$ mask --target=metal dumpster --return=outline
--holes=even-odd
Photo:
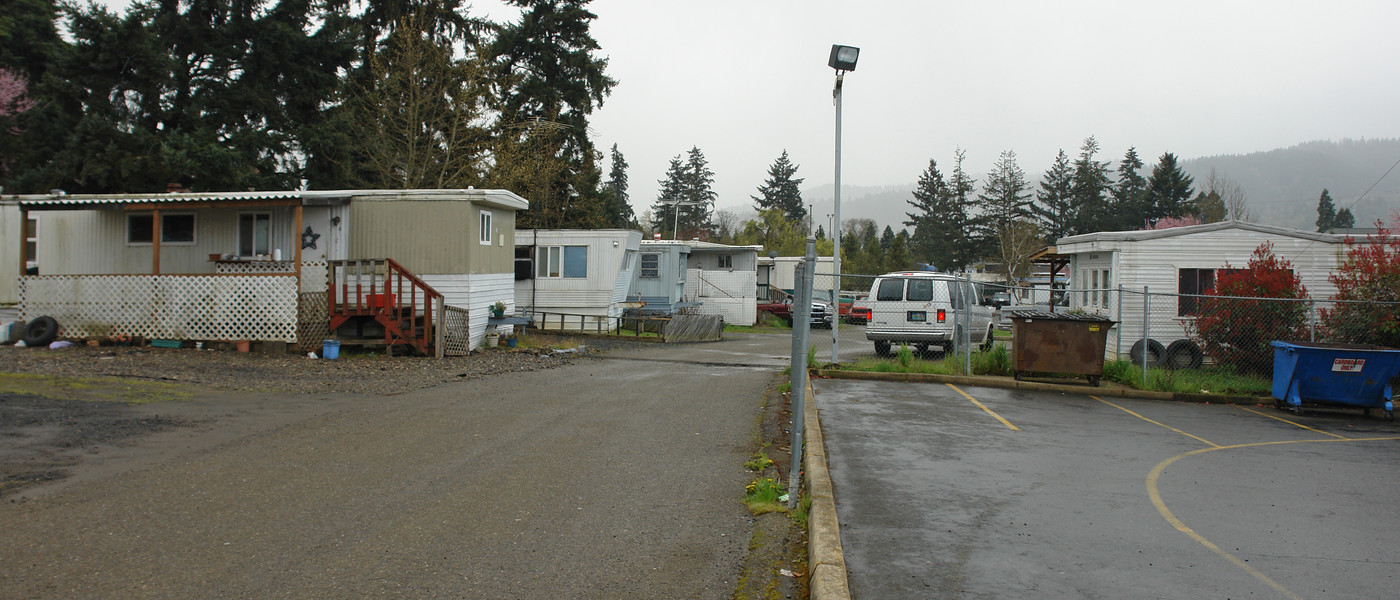
[[[1383,408],[1387,419],[1393,419],[1393,397],[1396,380],[1400,375],[1400,350],[1380,346],[1272,341],[1275,350],[1272,392],[1277,408],[1289,407],[1297,414],[1301,414],[1303,402],[1363,408],[1369,414],[1371,408]]]
[[[1097,386],[1103,372],[1104,356],[1107,334],[1116,321],[1095,315],[1053,313],[1037,311],[1014,311],[1010,313],[1013,333],[1013,367],[1018,381],[1027,373],[1063,374],[1084,375],[1092,385]]]

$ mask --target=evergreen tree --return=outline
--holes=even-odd
[[[800,222],[807,218],[807,210],[802,200],[799,187],[803,182],[804,178],[793,178],[799,166],[791,163],[787,151],[783,150],[782,154],[769,168],[767,180],[758,188],[759,196],[750,196],[754,203],[754,208],[759,212],[775,208],[782,210],[789,220]]]
[[[1008,150],[1002,152],[998,161],[989,174],[982,193],[978,197],[984,210],[980,218],[980,229],[986,238],[996,239],[998,232],[1010,227],[1013,223],[1031,218],[1030,206],[1032,196],[1029,191],[1024,172],[1017,164],[1015,152]]]
[[[891,245],[893,243],[896,236],[891,226],[887,225],[880,238],[880,249],[882,253],[886,253],[890,251]]]
[[[1203,191],[1198,193],[1191,203],[1190,212],[1196,216],[1200,223],[1211,223],[1224,221],[1227,211],[1226,203],[1216,191],[1212,190],[1208,193]]]
[[[137,3],[120,17],[99,6],[65,6],[63,19],[73,41],[49,62],[39,95],[45,102],[24,131],[33,152],[17,161],[13,176],[18,190],[37,191],[60,188],[73,192],[164,191],[170,182],[196,190],[262,189],[297,189],[305,178],[305,162],[314,159],[317,149],[308,142],[311,130],[323,120],[324,107],[333,102],[338,70],[350,65],[352,49],[329,22],[334,20],[319,4],[290,0],[271,3],[194,0],[187,2]]]
[[[1355,220],[1353,215],[1349,208],[1343,208],[1338,210],[1336,218],[1334,222],[1334,229],[1347,229],[1355,227]]]
[[[1090,136],[1084,140],[1079,154],[1074,162],[1074,168],[1072,188],[1074,225],[1071,229],[1072,234],[1084,234],[1107,229],[1110,214],[1108,210],[1106,195],[1110,188],[1109,177],[1109,163],[1095,160],[1095,155],[1100,148],[1094,136]]]
[[[1325,233],[1330,231],[1336,228],[1337,212],[1332,199],[1328,190],[1324,189],[1320,196],[1317,211],[1318,216],[1316,221],[1317,231]]]
[[[559,125],[555,146],[537,149],[560,161],[563,167],[553,171],[554,179],[543,183],[544,199],[519,218],[529,227],[538,211],[557,211],[554,215],[542,214],[549,227],[589,227],[601,224],[606,213],[598,188],[601,175],[593,145],[588,136],[588,116],[603,103],[617,82],[606,74],[608,59],[594,55],[600,49],[589,28],[596,15],[586,9],[590,0],[507,0],[510,5],[525,9],[518,21],[503,26],[486,51],[495,71],[494,79],[500,87],[500,120],[505,124],[543,121]],[[523,129],[502,128],[501,135],[507,138],[524,136]],[[502,146],[522,141],[505,139]]]
[[[1040,189],[1036,194],[1036,203],[1031,205],[1031,210],[1041,231],[1051,240],[1071,235],[1076,221],[1074,198],[1074,173],[1067,155],[1064,151],[1060,150],[1051,168],[1047,170],[1039,185]]]
[[[1110,216],[1104,225],[1111,230],[1131,230],[1142,227],[1145,211],[1144,203],[1146,195],[1147,181],[1138,173],[1144,166],[1134,147],[1130,147],[1119,164],[1117,170],[1117,180],[1111,190]]]
[[[1180,217],[1185,214],[1193,191],[1192,186],[1193,178],[1181,170],[1174,154],[1167,152],[1161,156],[1148,181],[1145,202],[1146,212],[1144,217],[1149,223],[1163,217]]]
[[[902,223],[915,228],[910,243],[910,250],[913,260],[923,261],[945,270],[961,267],[957,260],[960,240],[965,239],[967,216],[964,208],[956,204],[956,200],[938,168],[935,160],[931,159],[928,167],[920,176],[912,199],[905,201],[916,210],[904,213],[909,218]]]
[[[607,227],[616,228],[630,228],[636,226],[637,220],[629,200],[627,169],[629,165],[615,143],[611,150],[611,166],[608,179],[600,190],[604,201],[604,219]]]
[[[894,235],[884,256],[884,260],[881,271],[886,272],[900,271],[910,269],[913,265],[913,261],[910,255],[910,235],[907,230],[902,229],[898,234]]]
[[[712,191],[713,175],[703,154],[697,147],[692,147],[684,163],[679,154],[672,159],[666,178],[658,181],[661,186],[656,202],[652,207],[656,228],[664,233],[669,231],[674,239],[711,236],[714,232],[711,214],[717,195]]]
[[[822,240],[826,239],[826,233],[824,229],[824,225],[819,224],[815,235],[815,239]]]
[[[946,268],[951,271],[959,271],[990,251],[990,247],[987,241],[980,239],[974,234],[975,222],[970,213],[977,182],[967,174],[963,167],[966,153],[963,149],[957,148],[954,155],[955,159],[954,169],[948,180],[948,189],[950,196],[950,216],[959,218],[954,223],[957,229],[954,235],[947,238],[949,243],[953,246],[953,261]]]

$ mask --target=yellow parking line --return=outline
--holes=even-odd
[[[1298,596],[1241,560],[1203,537],[1182,522],[1171,512],[1162,499],[1158,487],[1159,478],[1165,469],[1174,462],[1187,457],[1214,451],[1298,443],[1334,443],[1400,440],[1400,436],[1372,438],[1308,440],[1297,440],[1251,443],[1226,446],[1218,446],[1186,452],[1165,460],[1152,469],[1146,481],[1151,502],[1159,512],[1174,528],[1190,537],[1207,548],[1265,584],[1291,599],[1302,600]]]
[[[1013,431],[1019,431],[1019,428],[984,405],[957,387],[948,382],[947,386],[960,394],[974,404],[999,421]]]
[[[1213,447],[1219,448],[1219,445],[1200,437],[1161,423],[1118,405],[1113,403],[1091,395],[1090,397],[1094,399],[1132,415],[1140,419],[1167,429],[1196,440]]]
[[[1316,429],[1291,420],[1243,406],[1239,406],[1242,410],[1294,425],[1303,429],[1345,440],[1351,439],[1344,436]]]

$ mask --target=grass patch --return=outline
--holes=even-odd
[[[902,345],[893,358],[865,358],[838,367],[843,370],[889,373],[905,373],[943,375],[964,375],[964,360],[960,355],[946,354],[940,358],[932,359],[919,358],[912,348]],[[986,352],[975,352],[972,356],[973,375],[1011,376],[1012,372],[1012,362],[1006,347],[998,346]]]
[[[1147,385],[1143,384],[1141,366],[1126,360],[1110,360],[1104,364],[1104,379],[1139,389],[1176,393],[1264,396],[1272,393],[1272,380],[1256,376],[1242,375],[1225,366],[1211,366],[1198,369],[1174,370],[1157,367],[1149,367]]]
[[[993,331],[993,339],[1002,340],[1007,340],[1009,341],[1013,339],[1013,333],[1011,330],[995,329]]]
[[[765,453],[761,452],[757,452],[752,459],[744,463],[744,467],[750,471],[761,472],[774,464],[772,460],[767,457]]]
[[[131,404],[143,404],[156,402],[188,400],[195,395],[186,384],[128,379],[115,377],[63,377],[18,373],[0,373],[0,394],[17,394],[39,396],[44,398],[89,401],[113,401]]]
[[[790,516],[797,527],[804,531],[807,529],[809,520],[810,511],[812,500],[810,496],[806,494],[802,494],[801,499],[796,509],[791,512]]]
[[[743,501],[750,511],[755,516],[771,512],[785,512],[787,507],[778,500],[786,491],[780,482],[771,478],[764,477],[756,480],[746,486]]]

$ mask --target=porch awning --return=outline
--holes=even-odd
[[[84,194],[72,195],[60,194],[19,196],[19,205],[22,210],[36,211],[49,210],[74,210],[121,207],[125,208],[186,207],[190,205],[271,204],[300,204],[304,196],[301,192],[284,191],[280,192],[185,193],[135,194]]]

